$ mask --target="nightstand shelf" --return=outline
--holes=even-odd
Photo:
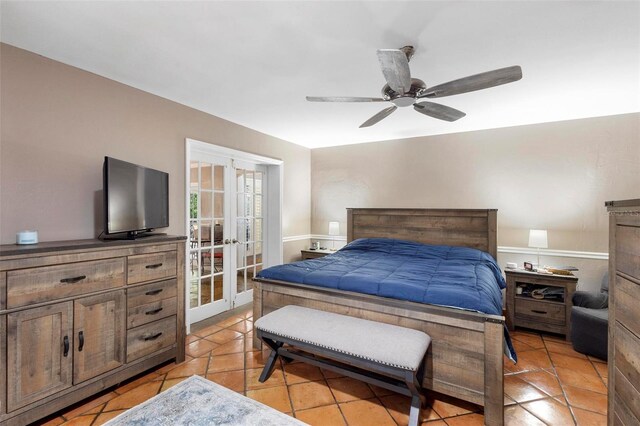
[[[578,278],[574,276],[541,274],[520,270],[505,270],[507,281],[507,327],[512,331],[516,326],[543,331],[564,334],[568,340],[570,336],[570,318],[573,294],[576,289]],[[545,297],[541,299],[535,298],[530,295],[535,290],[544,290]],[[523,294],[517,294],[517,289],[521,287]]]
[[[541,300],[530,297],[523,297],[516,295],[515,299],[518,300],[524,300],[529,301],[533,300],[533,301],[546,303],[551,304],[556,304],[562,306],[566,305],[564,304],[566,303],[552,300]]]

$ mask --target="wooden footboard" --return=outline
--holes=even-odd
[[[477,313],[385,298],[381,297],[272,280],[257,279],[254,288],[254,320],[281,307],[288,305],[298,305],[406,327],[423,331],[431,336],[432,342],[426,361],[426,370],[423,387],[457,398],[484,406],[485,425],[503,425],[503,373],[504,317]],[[260,342],[254,335],[254,347],[260,348]]]

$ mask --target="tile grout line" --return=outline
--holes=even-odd
[[[292,416],[297,419],[296,412],[296,410],[294,406],[290,391],[290,386],[288,383],[287,376],[284,367],[284,363],[280,356],[279,361],[283,376],[283,381],[284,381],[288,399],[291,407],[292,412]]]
[[[547,346],[547,342],[541,334],[537,334],[542,342],[546,354],[550,362],[553,373],[561,389],[563,398],[565,399],[566,405],[570,413],[575,425],[577,423],[564,392],[564,388],[558,377],[555,365],[551,357]],[[549,394],[542,389],[524,379],[520,379],[526,383],[546,395],[550,395],[547,397],[535,399],[521,403],[517,401],[509,395],[508,396],[516,402],[516,405],[532,415],[543,423],[548,424],[538,416],[531,410],[527,409],[523,404],[538,401],[549,398],[555,399],[555,397]],[[520,372],[515,374],[524,374],[537,371],[546,371],[546,369],[542,369],[538,370],[532,370]],[[517,340],[517,336],[513,338]]]
[[[399,424],[396,420],[391,414],[386,406],[380,397],[374,392],[375,398],[376,399],[377,399],[380,404],[395,423],[399,426]],[[420,423],[421,423],[419,419],[418,421]]]
[[[566,395],[565,389],[558,375],[555,363],[554,363],[552,358],[547,347],[547,343],[545,339],[541,337],[546,351],[553,369],[554,374],[556,377],[562,391],[562,395],[566,403],[567,408],[568,408],[574,423],[574,425],[577,425],[577,420],[574,415],[572,407],[569,402]]]
[[[346,418],[335,395],[333,390],[329,384],[328,379],[325,374],[323,369],[320,369],[322,375],[327,383],[329,389],[333,397],[336,402],[336,405],[343,420],[345,425],[349,425]],[[376,395],[367,383],[364,384],[371,390],[372,394]]]
[[[593,368],[595,369],[596,373],[600,379],[607,389],[607,395],[608,393],[608,377],[607,379],[607,383],[604,382],[604,379],[602,375],[599,370],[595,367],[595,362],[590,359],[589,360],[591,363]]]
[[[579,409],[593,413],[603,415],[602,413],[588,409],[579,407],[576,407],[568,402],[568,400],[566,396],[565,387],[559,379],[559,376],[557,376],[557,372],[555,364],[551,361],[556,375],[563,391],[563,396],[571,413],[575,423],[577,426],[577,420],[575,417],[574,410]],[[565,385],[570,386],[575,388],[584,390],[599,394],[608,396],[608,392],[604,394],[584,388],[571,385]],[[595,371],[597,376],[602,379],[598,371],[593,364],[593,361],[586,357],[587,360]],[[578,359],[583,359],[581,358],[573,357],[570,355],[564,355],[567,356]],[[546,340],[545,342],[545,348],[546,346]],[[563,355],[565,354],[561,354],[559,355]]]
[[[107,403],[104,403],[96,415],[96,416],[92,422],[90,426],[92,426],[100,416],[103,412],[104,408],[106,407]]]

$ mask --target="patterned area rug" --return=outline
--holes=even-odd
[[[164,425],[168,426],[187,425],[195,426],[214,425],[245,425],[249,426],[292,425],[306,425],[298,420],[201,377],[193,376],[145,402],[132,408],[105,424],[111,426]]]

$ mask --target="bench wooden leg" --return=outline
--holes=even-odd
[[[405,372],[405,383],[412,395],[410,413],[408,426],[418,426],[420,423],[420,412],[421,408],[425,403],[425,399],[421,392],[420,380],[418,376],[422,377],[422,368],[417,372]]]
[[[272,350],[270,355],[265,364],[265,366],[259,378],[259,380],[261,383],[266,381],[272,373],[276,365],[278,358],[279,358],[278,349],[283,346],[283,343],[274,341],[266,338],[261,338]]]
[[[418,426],[420,421],[420,412],[422,404],[421,398],[417,395],[413,395],[411,401],[411,405],[408,426]]]

